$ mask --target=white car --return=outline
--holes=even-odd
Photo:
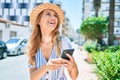
[[[23,38],[12,38],[10,39],[6,42],[6,43],[8,50],[8,55],[19,55],[23,53],[24,53],[25,47],[28,40]]]

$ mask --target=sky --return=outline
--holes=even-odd
[[[82,15],[82,0],[57,0],[55,1],[60,1],[61,2],[61,6],[63,10],[65,10],[66,15],[65,16],[69,18],[70,22],[70,23],[73,27],[75,30],[80,28],[80,27],[82,20],[81,21]]]

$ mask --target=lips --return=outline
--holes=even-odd
[[[50,24],[55,24],[55,22],[47,22]]]
[[[48,21],[48,25],[51,27],[55,27],[56,24],[55,21]]]

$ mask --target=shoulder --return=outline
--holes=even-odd
[[[72,48],[71,43],[69,39],[70,38],[68,38],[64,36],[60,36],[62,44],[62,48],[65,49],[67,49]]]
[[[64,36],[60,36],[60,38],[63,43],[67,42],[71,43],[70,42],[69,38]]]

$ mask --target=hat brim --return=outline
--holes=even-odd
[[[41,12],[45,10],[50,9],[56,12],[58,16],[59,22],[61,25],[63,23],[64,19],[64,14],[62,9],[59,9],[61,8],[57,6],[57,5],[49,3],[43,3],[45,4],[41,4],[35,7],[32,11],[30,15],[30,22],[33,28],[36,24],[36,21],[38,16]]]

